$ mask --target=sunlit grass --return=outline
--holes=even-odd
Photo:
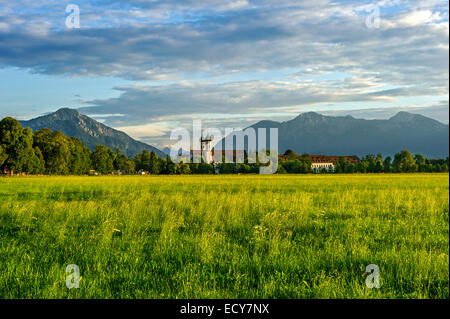
[[[449,174],[366,175],[182,176],[69,177],[34,177],[0,178],[0,298],[449,298]],[[381,289],[368,289],[365,284],[365,267],[370,264],[378,265],[381,272]],[[80,289],[67,289],[65,284],[67,264],[77,264],[81,271]]]

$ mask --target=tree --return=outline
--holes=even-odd
[[[176,173],[182,175],[186,174],[190,174],[191,173],[190,166],[188,164],[181,162],[178,164],[178,168]]]
[[[167,155],[164,172],[166,173],[164,174],[172,175],[177,173],[177,169],[178,169],[177,165],[172,161],[170,156],[168,155]]]
[[[219,172],[222,174],[232,174],[237,173],[237,168],[235,163],[220,163],[218,166]],[[198,169],[198,173],[201,174],[207,174],[209,171],[208,167],[203,166],[205,165],[200,164]]]
[[[149,170],[150,174],[159,174],[160,172],[160,162],[158,157],[152,150],[150,154],[149,165]]]
[[[36,131],[34,135],[34,145],[40,149],[45,161],[45,169],[48,174],[64,175],[70,173],[70,164],[72,156],[69,139],[64,134],[59,131],[52,132],[49,128],[43,128],[43,129]]]
[[[415,161],[414,158],[410,152],[406,150],[404,150],[401,152],[402,156],[402,161],[401,168],[403,172],[405,172],[412,173],[417,171],[418,170],[418,166]]]
[[[252,172],[251,168],[248,164],[242,163],[244,164],[237,164],[238,168],[238,172],[244,174],[248,174]]]
[[[116,147],[114,163],[113,161],[114,170],[127,174],[131,174],[135,172],[135,166],[136,168],[135,161],[131,158],[129,158],[122,154],[119,148],[117,148]]]
[[[414,159],[414,158],[410,152],[406,150],[403,150],[399,153],[395,154],[393,164],[393,170],[394,172],[398,172],[409,173],[416,172],[418,168],[418,166]]]
[[[284,166],[286,171],[289,173],[293,173],[295,174],[300,173],[301,168],[302,164],[300,161],[301,160],[295,159],[297,160],[290,160],[286,162]]]
[[[47,166],[47,170],[52,174],[56,174],[63,175],[69,173],[69,168],[71,156],[68,139],[62,132],[56,131],[52,134],[51,147],[51,153],[49,157],[46,161]]]
[[[288,160],[293,160],[297,159],[298,155],[297,153],[289,149],[283,154],[286,156],[287,156]]]
[[[128,158],[127,163],[127,167],[125,171],[127,174],[131,174],[135,173],[136,169],[135,171],[135,163],[133,159],[132,158]]]
[[[214,174],[214,166],[211,164],[203,162],[199,163],[198,170],[198,174]],[[234,173],[238,172],[237,171],[236,164],[234,163],[228,163],[231,167],[232,165]],[[224,164],[228,164],[227,163],[224,163]]]
[[[300,169],[300,173],[311,173],[312,162],[310,158],[309,154],[304,153],[304,154],[298,157],[301,163]]]
[[[21,169],[21,165],[18,164],[23,151],[23,147],[20,143],[20,141],[23,129],[18,121],[9,117],[5,117],[0,123],[0,145],[2,148],[3,158],[2,169],[5,170],[16,171]]]
[[[23,167],[23,171],[28,173],[31,174],[41,174],[45,173],[45,161],[43,156],[39,148],[35,147],[32,151],[29,152],[30,156],[28,161],[24,163]]]
[[[69,173],[69,169],[71,157],[69,142],[68,138],[64,134],[59,131],[55,131],[52,135],[52,152],[51,157],[46,160],[47,168],[49,172],[53,174],[64,175]]]
[[[356,171],[360,173],[366,173],[368,172],[369,162],[367,160],[363,158],[357,165],[356,167]]]
[[[163,164],[163,160],[156,155],[153,151],[151,152],[147,150],[143,150],[143,152],[136,154],[135,159],[136,169],[139,170],[143,170],[147,171],[151,174],[159,174],[166,170],[165,169],[165,164]]]
[[[383,164],[383,171],[386,173],[388,173],[392,171],[392,166],[391,162],[392,160],[390,156],[388,156],[384,159]]]
[[[414,159],[417,165],[419,173],[420,172],[426,172],[428,169],[427,161],[425,157],[423,155],[419,154],[415,154]]]
[[[44,174],[45,172],[45,160],[42,153],[38,147],[37,146],[34,148],[36,156],[37,157],[39,161],[36,167],[36,173],[39,174]]]
[[[449,163],[449,159],[448,157],[445,159],[429,159],[428,162],[430,169],[430,171],[435,172],[448,172]]]
[[[105,146],[101,145],[96,145],[94,152],[92,154],[92,162],[94,169],[98,172],[102,174],[109,174],[113,172],[114,168],[114,161],[115,157],[114,153],[110,149]]]
[[[339,157],[335,164],[335,172],[338,173],[346,173],[348,169],[349,164],[350,164],[346,158],[344,157]]]
[[[69,166],[69,173],[77,175],[87,174],[92,167],[91,156],[91,151],[87,148],[85,144],[78,139],[70,136],[69,141],[69,148],[71,155]]]
[[[135,155],[135,162],[136,170],[144,170],[148,171],[149,170],[150,156],[150,152],[147,150],[143,150],[142,152]]]
[[[375,159],[375,166],[374,171],[375,173],[379,173],[383,172],[383,159],[382,154],[377,154],[376,158]]]
[[[127,160],[128,162],[128,157],[121,153],[121,152],[119,148],[116,148],[115,153],[114,161],[113,162],[114,170],[117,171],[122,172],[126,172],[128,167]]]
[[[281,163],[278,163],[278,167],[277,172],[279,174],[286,174],[287,172],[286,170]]]
[[[311,171],[311,167],[312,163],[309,155],[308,154],[298,155],[293,152],[289,150],[284,154],[290,154],[290,157],[294,159],[289,159],[286,161],[282,158],[280,158],[279,165],[279,171],[281,172],[294,173],[310,173]],[[282,169],[284,170],[280,170],[280,167],[284,168]]]
[[[27,128],[23,129],[18,121],[10,117],[5,117],[0,123],[0,136],[1,156],[2,160],[1,167],[2,170],[9,170],[12,174],[15,172],[24,172],[28,173],[35,170],[35,164],[39,162],[33,148],[33,136],[31,130]]]
[[[6,152],[2,146],[0,144],[0,168],[6,160],[8,156]]]
[[[376,158],[374,154],[370,154],[366,155],[365,159],[367,163],[367,167],[366,172],[372,173],[376,172]]]

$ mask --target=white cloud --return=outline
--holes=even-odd
[[[122,127],[142,126],[132,134],[149,135],[163,133],[162,126],[144,126],[152,119],[191,114],[222,113],[226,112],[245,114],[287,109],[300,111],[303,106],[329,102],[340,103],[359,101],[394,101],[402,96],[443,96],[448,94],[448,1],[378,1],[373,3],[381,8],[380,29],[368,29],[365,24],[367,6],[357,1],[237,0],[226,2],[219,0],[154,1],[130,0],[125,7],[121,1],[80,2],[82,29],[69,31],[57,26],[65,24],[60,2],[53,0],[42,1],[2,1],[3,7],[0,12],[0,67],[20,67],[39,74],[74,77],[113,76],[139,81],[140,86],[120,88],[121,96],[114,99],[98,99],[87,102],[86,112],[105,114],[126,114],[121,117],[111,117],[106,121]],[[13,19],[10,12],[16,12]]]
[[[154,137],[163,136],[169,131],[168,122],[152,122],[152,123],[141,125],[127,126],[123,126],[115,127],[119,130],[126,132],[132,137],[136,139],[141,139],[147,137]]]
[[[434,13],[430,10],[417,10],[419,11],[414,11],[406,14],[398,18],[398,23],[397,21],[398,26],[403,27],[408,27],[426,24],[431,23],[442,20],[441,19],[440,14],[437,12]]]

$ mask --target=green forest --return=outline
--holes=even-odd
[[[169,156],[162,158],[158,157],[155,153],[144,150],[133,158],[125,156],[120,149],[112,150],[103,145],[97,145],[93,151],[77,138],[65,136],[63,133],[45,128],[33,132],[28,128],[23,128],[17,120],[8,116],[0,121],[0,173],[7,175],[21,174],[44,175],[83,175],[131,174],[142,173],[155,175],[160,174],[243,174],[258,173],[261,163],[248,163],[247,159],[242,163],[220,163],[216,165],[205,163],[174,163]],[[336,163],[334,170],[321,169],[318,173],[385,173],[448,172],[449,164],[449,158],[443,159],[428,159],[420,154],[413,155],[408,150],[403,150],[394,156],[385,158],[381,155],[368,154],[356,164],[348,162],[345,157],[340,157]],[[288,149],[279,160],[277,173],[281,174],[285,173],[302,174],[312,173],[311,160],[308,154],[299,155]]]

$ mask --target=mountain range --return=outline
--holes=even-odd
[[[283,122],[267,121],[261,121],[249,127],[256,129],[261,128],[278,128],[278,134],[279,152],[285,152],[288,148],[300,154],[305,153],[331,155],[353,155],[362,156],[370,153],[375,154],[381,153],[385,156],[391,156],[403,149],[407,149],[413,153],[419,153],[430,158],[438,158],[447,157],[449,153],[449,125],[440,122],[421,115],[401,112],[386,120],[373,120],[357,119],[351,116],[327,116],[312,112],[302,114],[291,120]],[[55,112],[27,121],[21,121],[22,126],[37,130],[46,127],[52,130],[58,130],[68,136],[77,137],[87,145],[90,149],[94,149],[96,144],[103,144],[114,150],[118,146],[127,156],[133,156],[145,149],[155,152],[158,156],[165,157],[165,153],[150,145],[135,140],[123,132],[111,128],[73,109],[63,108]],[[267,146],[270,137],[267,129]]]
[[[31,128],[34,131],[44,128],[48,128],[53,131],[58,130],[67,136],[79,138],[88,147],[93,150],[98,143],[106,146],[113,150],[119,147],[121,151],[128,156],[132,156],[143,151],[145,149],[155,152],[158,156],[165,157],[165,154],[158,149],[152,146],[135,140],[123,132],[111,128],[85,115],[81,114],[75,110],[67,108],[62,108],[55,112],[50,114],[26,121],[20,121],[22,126]]]
[[[381,153],[385,156],[391,156],[406,148],[413,153],[419,153],[430,158],[447,157],[449,153],[449,126],[433,119],[421,115],[401,112],[386,120],[373,120],[357,119],[351,116],[325,116],[314,112],[302,113],[295,118],[285,122],[261,121],[251,126],[257,133],[257,128],[278,128],[279,153],[290,149],[300,154],[306,153],[310,154],[339,155],[353,155],[362,156],[370,153],[375,154]],[[269,130],[266,130],[267,138],[266,145],[269,145]]]

